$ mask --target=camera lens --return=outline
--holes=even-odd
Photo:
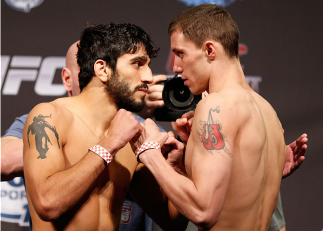
[[[187,101],[190,97],[190,93],[189,89],[185,88],[185,86],[182,86],[180,87],[174,91],[173,90],[174,99],[179,102],[183,102]]]
[[[169,98],[173,105],[173,106],[178,107],[180,108],[189,106],[193,100],[194,99],[194,95],[192,94],[187,86],[183,85],[176,85],[178,86],[174,86],[174,87],[169,93]]]
[[[184,80],[181,79],[180,76],[175,76],[175,77],[167,81],[165,84],[163,92],[163,99],[165,103],[165,104],[169,109],[177,111],[190,110],[194,109],[197,103],[201,98],[201,96],[194,96],[190,91],[188,87],[184,85]]]

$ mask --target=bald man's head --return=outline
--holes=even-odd
[[[63,83],[68,93],[68,96],[75,96],[79,94],[80,94],[79,84],[78,77],[79,71],[79,67],[77,63],[77,53],[78,49],[77,44],[80,42],[78,41],[74,43],[69,47],[69,48],[66,55],[66,67],[63,69],[61,74]]]

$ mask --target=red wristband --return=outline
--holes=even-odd
[[[139,159],[139,155],[143,152],[149,149],[156,149],[161,150],[161,147],[159,143],[154,141],[150,141],[143,143],[135,152],[135,154],[137,158],[138,162],[140,162]]]
[[[113,158],[112,156],[109,152],[109,151],[104,148],[103,147],[99,145],[95,145],[95,146],[89,149],[91,151],[95,153],[105,160],[105,161],[108,165],[112,160]]]

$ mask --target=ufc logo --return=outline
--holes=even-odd
[[[66,92],[65,88],[63,84],[54,84],[53,80],[57,69],[63,69],[65,66],[65,57],[47,57],[43,59],[41,56],[13,56],[10,61],[10,56],[1,56],[1,87],[3,83],[2,94],[5,95],[17,95],[19,91],[22,81],[30,81],[35,82],[34,90],[36,94],[43,96],[60,96],[65,94]]]

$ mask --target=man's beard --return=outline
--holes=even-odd
[[[140,111],[144,108],[145,104],[144,100],[144,96],[141,101],[137,102],[134,97],[135,92],[139,90],[137,89],[143,88],[147,88],[148,90],[148,86],[145,84],[138,85],[133,91],[130,89],[129,82],[120,79],[120,77],[117,71],[114,71],[109,81],[106,82],[106,88],[107,92],[119,109],[122,108],[132,112],[138,112]]]

